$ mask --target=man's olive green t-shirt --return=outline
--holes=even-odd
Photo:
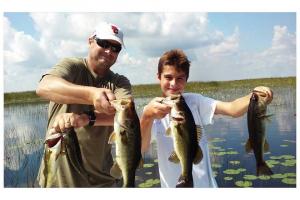
[[[82,166],[78,166],[72,161],[73,155],[62,155],[58,163],[57,174],[54,182],[50,185],[46,185],[47,179],[47,173],[45,161],[45,156],[42,160],[37,181],[41,187],[110,187],[115,183],[115,179],[111,176],[109,172],[113,162],[111,151],[111,146],[108,142],[108,139],[113,130],[113,126],[95,126],[91,127],[87,126],[75,129],[76,135],[79,145],[80,152],[82,160]],[[112,90],[117,99],[131,97],[131,84],[127,78],[111,71],[109,71],[105,77],[98,77],[95,73],[90,71],[87,65],[85,58],[65,58],[57,64],[47,73],[43,77],[47,75],[53,75],[64,79],[70,82],[78,85],[98,87],[99,88],[106,88]],[[71,112],[79,114],[87,110],[94,110],[93,105],[71,104],[60,104],[50,101],[48,113],[48,131],[52,126],[52,124],[58,113],[67,113]],[[85,170],[77,170],[81,167]],[[66,145],[76,145],[71,143]],[[45,145],[45,153],[47,149]]]

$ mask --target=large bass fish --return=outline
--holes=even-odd
[[[268,151],[269,147],[266,138],[265,126],[265,122],[268,117],[266,114],[267,109],[267,105],[264,99],[265,96],[263,92],[254,91],[251,97],[248,109],[247,116],[249,138],[246,144],[246,152],[250,153],[253,149],[256,161],[256,176],[263,175],[272,175],[273,173],[264,160],[263,156],[264,152]]]
[[[192,171],[193,163],[197,164],[203,159],[203,154],[199,144],[200,137],[200,133],[197,128],[192,114],[182,95],[173,95],[165,99],[163,103],[169,104],[168,101],[172,101],[173,103],[171,110],[170,117],[170,127],[167,129],[166,134],[172,136],[173,141],[174,151],[169,157],[169,161],[176,163],[180,163],[181,167],[181,174],[175,187],[194,187],[193,180]]]
[[[136,112],[134,103],[132,99],[122,99],[118,100],[115,100],[110,103],[116,108],[116,113],[114,119],[114,131],[111,135],[109,139],[109,143],[115,142],[116,146],[116,154],[115,161],[116,161],[112,167],[110,172],[113,177],[118,178],[123,177],[123,187],[135,187],[135,173],[138,166],[142,165],[141,146],[141,139],[140,124],[138,116]]]

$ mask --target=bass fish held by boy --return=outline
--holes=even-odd
[[[264,152],[268,151],[269,145],[266,139],[265,122],[268,117],[270,117],[266,115],[267,108],[267,104],[265,100],[266,95],[263,92],[253,91],[250,101],[248,109],[247,118],[248,124],[249,138],[246,144],[246,152],[250,153],[252,149],[255,155],[256,163],[256,176],[263,175],[272,175],[273,173],[269,167],[264,160],[263,156]]]
[[[172,105],[170,116],[170,126],[167,130],[166,134],[172,136],[173,139],[174,151],[169,157],[169,161],[181,164],[181,174],[177,183],[176,187],[194,187],[192,173],[193,163],[197,164],[203,159],[203,154],[201,149],[199,145],[200,135],[201,134],[196,127],[196,125],[192,114],[182,95],[176,95],[165,98],[162,103]]]
[[[115,100],[111,102],[115,109],[116,109],[116,113],[114,119],[114,131],[111,135],[109,139],[109,143],[115,142],[116,146],[116,155],[115,159],[116,161],[112,167],[110,172],[113,177],[118,178],[123,177],[123,187],[135,187],[135,173],[138,166],[142,165],[141,146],[141,138],[140,125],[138,116],[136,112],[134,103],[132,99],[121,99],[119,100]]]

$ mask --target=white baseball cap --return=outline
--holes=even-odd
[[[117,41],[118,42],[124,47],[125,47],[123,40],[123,33],[119,27],[117,25],[105,22],[102,22],[96,26],[95,30],[91,36],[92,37],[96,37],[100,39],[113,40]]]

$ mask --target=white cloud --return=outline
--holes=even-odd
[[[209,22],[207,13],[122,13],[30,13],[38,36],[37,39],[20,31],[16,31],[5,16],[4,19],[4,67],[5,91],[34,90],[42,74],[64,56],[87,56],[87,42],[88,38],[99,21],[108,21],[119,25],[125,34],[125,39],[126,50],[121,52],[117,62],[112,69],[118,73],[126,75],[133,84],[150,83],[156,83],[157,61],[164,52],[173,48],[182,48],[187,54],[192,63],[190,79],[195,81],[220,80],[227,80],[259,77],[295,75],[296,67],[296,38],[294,33],[289,33],[286,26],[275,26],[273,32],[272,45],[261,52],[251,53],[240,50],[240,34],[238,26],[233,30],[231,35],[225,36],[222,30],[208,30],[207,26]],[[23,81],[22,85],[15,85],[21,76]]]
[[[231,54],[237,52],[239,47],[239,31],[238,27],[236,27],[233,34],[227,38],[226,38],[219,43],[217,44],[212,44],[209,49],[209,53],[213,55],[211,56],[226,55]],[[223,34],[219,32],[217,32],[216,35],[222,36]]]

